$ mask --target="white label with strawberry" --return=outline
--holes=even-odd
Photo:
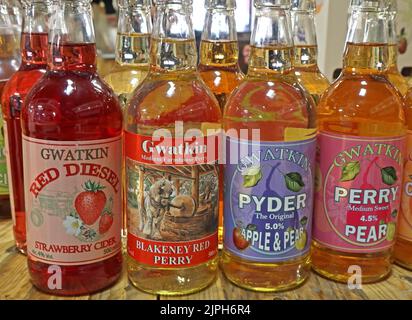
[[[74,265],[95,263],[109,258],[119,253],[121,249],[122,190],[121,179],[122,153],[122,141],[121,136],[109,139],[92,141],[46,141],[23,136],[23,153],[26,160],[24,171],[27,220],[27,250],[32,259],[49,264]]]

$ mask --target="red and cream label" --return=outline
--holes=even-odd
[[[121,249],[122,189],[121,179],[122,157],[122,141],[121,136],[109,139],[92,141],[46,141],[23,136],[23,151],[25,166],[24,172],[27,221],[27,251],[32,258],[47,264],[71,265],[90,264],[107,259],[119,253]]]
[[[128,254],[138,262],[145,265],[167,268],[181,268],[194,266],[207,262],[216,257],[218,250],[218,213],[219,171],[217,145],[218,135],[190,139],[186,141],[182,139],[166,138],[158,140],[154,138],[130,133],[125,133],[126,164],[127,213],[128,223]]]

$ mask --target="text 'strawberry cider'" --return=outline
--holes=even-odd
[[[406,129],[402,98],[390,83],[387,76],[388,60],[388,32],[384,13],[386,1],[364,1],[354,0],[351,7],[351,14],[344,60],[343,73],[322,98],[318,106],[319,135],[318,139],[319,153],[317,175],[312,261],[314,270],[322,275],[335,280],[345,282],[355,273],[361,277],[364,283],[376,281],[388,275],[391,269],[391,258],[402,191],[403,166]]]
[[[39,1],[33,0],[26,3],[25,12],[23,22],[21,40],[21,53],[22,61],[19,69],[10,79],[4,88],[3,94],[1,100],[4,123],[4,130],[8,167],[9,183],[13,222],[13,230],[17,248],[24,253],[26,249],[26,230],[23,173],[22,139],[20,114],[26,96],[36,82],[44,75],[47,65],[48,27],[48,11],[49,1]]]
[[[190,17],[190,0],[159,0],[151,43],[151,68],[149,74],[135,92],[127,110],[125,139],[128,234],[128,274],[131,281],[137,288],[151,293],[171,295],[192,293],[206,287],[215,279],[217,270],[219,175],[216,129],[220,128],[221,112],[217,102],[196,71],[197,58],[195,38]]]
[[[239,55],[239,46],[237,36],[235,16],[236,3],[235,0],[206,0],[205,5],[207,12],[200,47],[200,61],[198,67],[200,75],[206,84],[218,100],[222,113],[229,96],[240,83],[244,77],[238,63]],[[219,247],[221,249],[223,242],[223,167],[221,165],[220,182],[219,221]]]
[[[394,256],[397,263],[402,266],[412,270],[412,130],[412,89],[410,89],[405,97],[407,123],[409,131],[408,130],[405,158],[405,163],[403,179],[401,206],[398,223],[397,239],[396,240],[394,252]]]
[[[317,61],[318,55],[318,51],[316,31],[315,21],[316,5],[316,0],[292,0],[291,11],[292,30],[294,43],[295,46],[294,53],[295,73],[300,83],[314,99],[316,103],[318,103],[323,92],[328,88],[330,84],[326,77],[320,72]]]
[[[223,122],[226,136],[224,243],[222,262],[223,271],[228,279],[238,285],[252,290],[265,291],[283,290],[297,286],[308,277],[310,270],[310,250],[313,200],[314,168],[316,147],[314,103],[299,84],[294,72],[293,59],[293,42],[286,9],[290,6],[290,1],[278,0],[267,1],[256,0],[255,5],[257,10],[252,40],[252,51],[248,74],[245,79],[229,99],[225,110]]]
[[[48,71],[28,95],[22,111],[22,118],[25,190],[27,213],[27,241],[28,267],[32,282],[40,290],[57,295],[77,295],[95,292],[112,284],[119,278],[122,268],[121,237],[122,202],[122,112],[115,95],[96,73],[96,53],[91,8],[89,0],[55,2],[50,35]]]
[[[7,82],[10,78],[17,70],[20,63],[19,58],[18,41],[18,37],[14,31],[13,27],[14,27],[11,17],[9,15],[9,3],[6,1],[0,1],[0,104],[3,90]],[[11,212],[9,192],[7,170],[3,124],[3,118],[0,114],[0,194],[0,219],[11,217],[10,211]]]

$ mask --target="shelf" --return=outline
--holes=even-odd
[[[364,285],[362,290],[349,290],[346,285],[333,282],[312,274],[307,282],[298,289],[282,293],[271,294],[250,292],[237,287],[226,280],[220,272],[215,283],[204,291],[191,295],[179,297],[159,297],[159,299],[228,300],[238,299],[243,300],[285,300],[294,299],[305,300],[312,299],[316,300],[323,299],[331,300],[340,299],[365,300],[370,299],[391,299],[412,300],[412,273],[395,265],[392,275],[386,280],[376,284]],[[0,221],[0,299],[61,299],[63,298],[49,295],[40,292],[31,285],[26,265],[26,258],[15,250],[11,229],[12,225],[11,221]],[[128,282],[125,269],[121,278],[116,285],[109,289],[100,293],[89,296],[83,296],[69,299],[90,299],[94,300],[115,299],[138,300],[156,300],[157,296],[146,294],[136,289]]]

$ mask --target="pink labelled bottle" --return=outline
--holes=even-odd
[[[42,291],[57,295],[74,295],[89,294],[110,286],[119,278],[122,268],[121,238],[122,204],[121,170],[122,166],[122,114],[120,106],[113,92],[99,77],[96,71],[96,50],[90,1],[86,0],[54,2],[50,35],[48,71],[28,95],[22,111],[23,147],[26,207],[27,211],[27,241],[28,267],[32,283]]]
[[[18,69],[20,63],[18,38],[15,32],[13,32],[13,25],[11,17],[9,15],[9,4],[5,1],[0,1],[0,101],[4,87],[10,78]],[[11,213],[7,169],[3,124],[3,120],[1,116],[0,123],[1,132],[0,135],[0,219],[11,218]]]
[[[315,203],[314,240],[312,250],[313,269],[320,274],[335,281],[346,282],[356,274],[363,283],[375,282],[388,276],[391,270],[393,248],[401,200],[406,128],[403,99],[388,79],[389,56],[387,23],[385,13],[386,1],[373,1],[353,0],[352,5],[344,61],[343,73],[325,93],[318,106],[319,135],[318,140],[319,154]]]
[[[310,274],[310,251],[313,199],[314,168],[316,144],[316,126],[314,102],[299,83],[294,71],[293,54],[293,42],[287,11],[290,1],[273,0],[269,1],[255,0],[256,17],[251,43],[252,50],[248,74],[229,99],[224,112],[223,122],[226,135],[225,191],[224,214],[224,247],[221,264],[225,276],[236,285],[252,290],[267,292],[290,289],[303,283]]]
[[[37,1],[33,0],[26,4],[21,37],[21,64],[19,69],[10,79],[4,88],[1,101],[4,123],[4,128],[8,166],[9,185],[11,200],[13,223],[13,230],[17,248],[23,253],[26,249],[26,225],[25,216],[26,216],[23,185],[23,160],[22,149],[21,122],[20,115],[25,97],[39,79],[44,75],[47,65],[48,27],[48,6],[51,4],[47,1]]]

